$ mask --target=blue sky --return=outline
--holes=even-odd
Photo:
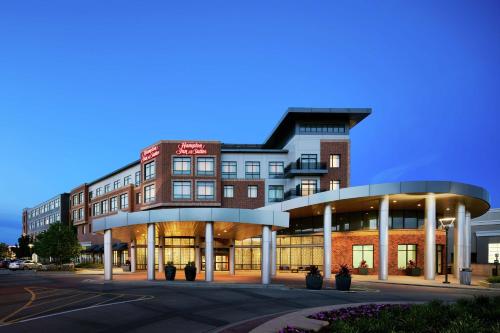
[[[14,1],[0,4],[0,173],[3,177],[0,195],[0,241],[14,243],[21,232],[21,210],[115,169],[138,158],[140,149],[160,139],[214,139],[229,143],[262,143],[288,106],[335,107],[372,107],[374,113],[352,131],[352,185],[401,180],[437,179],[461,181],[482,186],[490,190],[492,206],[500,206],[499,112],[500,108],[500,1],[313,1],[255,1],[243,3],[215,1],[184,1],[174,5],[165,1]]]

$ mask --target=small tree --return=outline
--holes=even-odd
[[[0,258],[4,258],[9,257],[9,246],[6,244],[2,242],[0,242]]]
[[[38,235],[35,244],[35,253],[41,257],[46,259],[49,258],[53,258],[57,264],[66,263],[78,256],[81,250],[81,247],[78,241],[75,229],[71,226],[64,225],[58,222],[50,225],[49,229]]]
[[[17,258],[22,258],[29,257],[31,256],[31,252],[29,246],[29,244],[33,241],[31,237],[28,235],[24,235],[19,238],[18,239],[18,243],[16,247],[14,250],[15,253]]]

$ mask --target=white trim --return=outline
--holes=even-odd
[[[474,221],[470,224],[473,226],[486,225],[498,225],[500,224],[500,220],[486,220],[482,221]]]
[[[476,231],[475,233],[477,238],[478,237],[497,236],[500,236],[500,230],[495,230],[497,231]]]

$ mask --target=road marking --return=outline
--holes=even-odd
[[[8,315],[1,319],[0,320],[0,324],[7,322],[5,321],[18,313],[31,305],[36,298],[36,294],[31,290],[30,289],[25,287],[24,290],[28,291],[31,295],[30,300],[24,305],[20,308]]]

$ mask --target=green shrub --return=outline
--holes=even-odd
[[[75,268],[81,268],[98,269],[103,269],[104,267],[102,263],[80,263],[76,265],[75,264]]]
[[[488,278],[487,281],[490,283],[500,283],[500,276],[492,276]]]

